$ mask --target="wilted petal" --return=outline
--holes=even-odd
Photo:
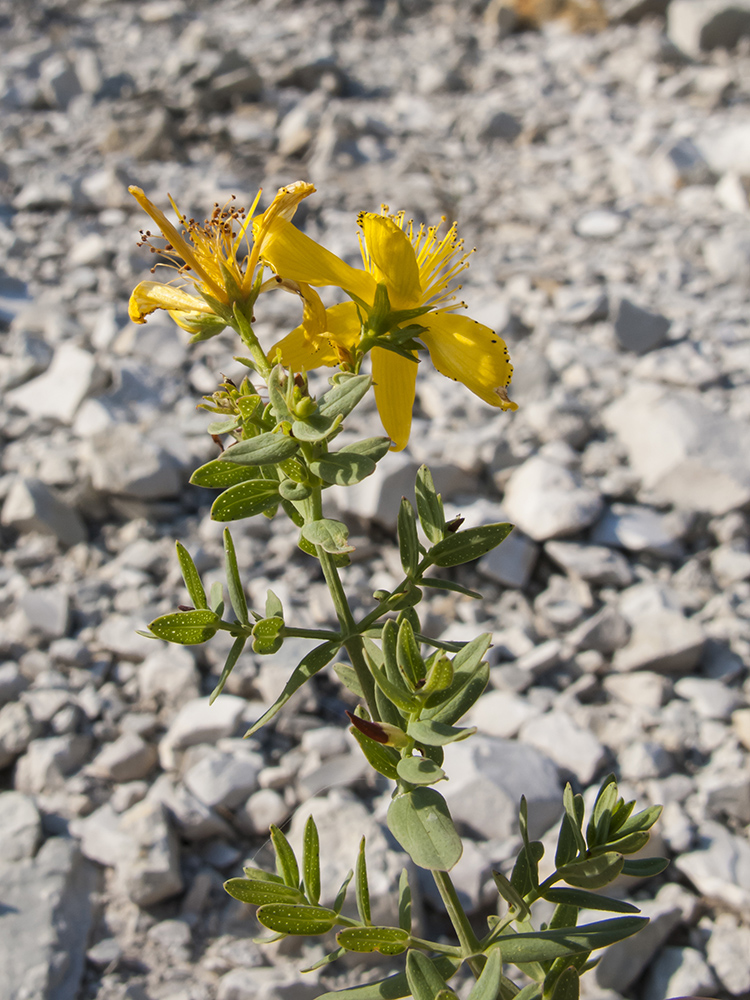
[[[274,346],[267,356],[272,361],[276,358],[276,350],[280,350],[284,366],[295,372],[308,371],[321,366],[333,367],[339,364],[343,354],[349,354],[354,348],[360,336],[360,323],[354,302],[346,302],[324,311],[324,322],[319,322],[318,310],[307,309],[304,322]]]
[[[163,309],[171,312],[180,312],[207,314],[213,314],[210,306],[203,300],[180,289],[173,286],[151,281],[146,281],[138,284],[130,296],[128,311],[130,319],[135,323],[144,324],[146,316],[159,309]]]
[[[459,381],[490,405],[507,410],[516,410],[518,405],[510,400],[507,393],[513,370],[505,342],[491,329],[466,316],[444,311],[439,311],[423,316],[419,322],[426,328],[420,335],[420,339],[428,349],[431,359],[437,370],[449,378]]]

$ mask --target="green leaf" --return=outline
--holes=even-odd
[[[618,838],[634,833],[648,831],[655,824],[661,814],[663,806],[655,805],[647,808],[626,820],[618,827],[616,831]]]
[[[172,643],[186,645],[201,644],[212,638],[219,629],[220,617],[211,610],[205,609],[199,609],[191,611],[169,614],[161,616],[150,623],[148,627],[156,637]]]
[[[405,618],[400,624],[398,629],[396,655],[398,666],[410,685],[415,689],[426,677],[426,667],[417,643],[411,623]]]
[[[522,896],[516,890],[511,882],[503,873],[498,870],[492,870],[493,879],[500,895],[506,902],[511,910],[516,912],[518,919],[523,920],[527,919],[530,913],[529,908]]]
[[[483,595],[464,586],[456,582],[439,578],[421,576],[420,581],[420,585],[434,589],[458,593],[476,599],[482,599]]]
[[[436,746],[444,746],[467,738],[476,732],[476,727],[458,728],[433,720],[421,720],[408,723],[407,730],[408,735],[421,744]]]
[[[444,798],[434,788],[419,787],[397,795],[392,801],[388,809],[387,824],[392,834],[417,865],[425,869],[448,871],[457,863],[462,853],[462,843],[456,831]]]
[[[268,589],[265,604],[265,618],[276,618],[284,620],[284,615],[282,602],[272,590]]]
[[[571,966],[561,972],[558,978],[551,996],[551,1000],[579,1000],[580,994],[580,984],[578,971]]]
[[[500,938],[499,942],[504,962],[513,964],[550,961],[557,958],[583,951],[591,951],[604,947],[636,933],[648,922],[647,918],[631,916],[596,922],[571,929],[560,929],[507,935]]]
[[[514,1000],[540,1000],[543,992],[543,984],[540,982],[533,982],[528,984],[519,992],[515,995]]]
[[[430,664],[427,673],[422,691],[423,696],[443,691],[450,689],[453,682],[454,672],[452,663],[448,657],[444,655],[433,655],[430,659]]]
[[[317,1000],[399,1000],[410,995],[410,987],[405,972],[392,975],[381,981],[363,986],[326,993],[320,996]],[[461,964],[460,960],[453,960],[448,956],[440,955],[431,960],[440,975],[447,980],[455,973]]]
[[[176,546],[177,553],[184,582],[192,603],[196,609],[208,609],[208,604],[204,588],[198,571],[188,551],[178,540]]]
[[[324,518],[305,524],[301,530],[301,536],[314,546],[320,546],[324,551],[334,554],[343,554],[354,551],[354,546],[348,545],[348,528],[340,521]]]
[[[410,932],[412,923],[412,898],[407,869],[403,868],[401,872],[399,884],[398,918],[399,926],[405,931]]]
[[[349,730],[359,744],[367,760],[374,769],[388,778],[395,781],[398,776],[397,766],[400,760],[400,755],[395,749],[377,742],[352,725]]]
[[[283,636],[280,634],[284,627],[284,619],[277,617],[259,619],[252,628],[253,646],[253,651],[261,655],[268,655],[277,652],[283,643]]]
[[[625,837],[614,839],[610,839],[607,844],[590,852],[594,854],[608,850],[616,851],[621,854],[633,854],[639,852],[648,842],[650,838],[650,834],[646,831],[629,833]]]
[[[285,885],[298,889],[300,882],[299,869],[294,852],[283,832],[273,823],[270,827],[270,836],[276,855],[276,865],[278,874],[284,881]]]
[[[618,788],[614,775],[610,774],[604,780],[598,792],[588,825],[586,838],[589,847],[595,847],[607,843],[612,812],[616,805],[618,797]]]
[[[278,503],[279,496],[278,489],[278,482],[261,479],[240,483],[227,489],[214,501],[211,511],[211,518],[216,521],[223,522],[248,518],[264,512]]]
[[[350,453],[363,456],[371,460],[376,463],[386,455],[390,448],[392,443],[390,438],[386,437],[372,437],[348,444],[341,448],[339,454],[344,453]]]
[[[522,896],[536,889],[538,885],[538,865],[544,853],[543,845],[539,842],[531,842],[528,847],[524,846],[519,852],[511,876],[511,883],[514,889]]]
[[[434,1000],[441,991],[448,988],[445,980],[429,957],[413,949],[408,952],[406,964],[406,974],[412,996],[416,1000]]]
[[[299,548],[307,554],[317,559],[318,555],[315,545],[309,541],[304,537],[301,534],[297,543]],[[350,564],[350,560],[348,552],[337,554],[332,554],[333,562],[336,567],[343,567]]]
[[[298,449],[298,443],[293,439],[283,434],[272,432],[264,432],[252,438],[234,444],[224,452],[220,460],[250,466],[275,465],[294,455]]]
[[[613,899],[600,894],[580,889],[573,889],[552,887],[543,893],[543,898],[556,904],[571,905],[581,908],[621,913],[639,913],[639,908],[623,900]]]
[[[279,493],[283,500],[299,502],[308,498],[312,495],[312,490],[306,485],[298,483],[290,479],[284,479],[279,484]]]
[[[439,543],[443,538],[445,530],[445,519],[441,495],[436,493],[432,475],[427,465],[422,465],[417,473],[415,492],[418,513],[421,525],[425,535],[431,544]]]
[[[652,877],[660,874],[669,867],[669,860],[664,858],[646,858],[642,859],[629,859],[625,860],[622,868],[622,874],[638,878],[643,878]]]
[[[406,687],[405,683],[392,682],[383,669],[377,666],[368,656],[370,670],[378,688],[392,704],[406,713],[416,712],[420,704],[418,700]],[[384,719],[395,725],[399,725],[400,720],[392,723],[390,719]],[[368,650],[365,648],[366,656]]]
[[[343,662],[338,662],[333,665],[334,671],[343,685],[360,699],[365,699],[364,691],[361,686],[355,669],[351,664]]]
[[[265,927],[273,931],[293,935],[319,935],[330,931],[336,924],[338,915],[333,911],[323,907],[316,906],[277,904],[268,904],[258,908],[256,915],[259,922]]]
[[[397,521],[397,527],[401,562],[405,576],[412,579],[416,576],[421,556],[417,534],[416,519],[413,507],[404,496],[400,504]]]
[[[334,909],[337,914],[341,911],[345,901],[348,887],[354,875],[353,870],[350,869],[344,879],[338,891],[334,904]]]
[[[269,400],[272,406],[277,423],[284,421],[291,421],[292,417],[286,402],[285,389],[287,377],[286,373],[281,365],[275,365],[272,370],[268,379]]]
[[[299,971],[304,974],[315,971],[320,968],[326,965],[331,964],[340,958],[346,953],[346,949],[342,948],[337,948],[310,966]]]
[[[223,534],[225,553],[225,566],[230,602],[237,618],[242,624],[248,624],[249,620],[247,604],[239,572],[234,544],[229,529],[225,528]]]
[[[336,380],[331,388],[319,401],[318,410],[319,414],[325,417],[347,416],[366,394],[372,384],[372,378],[368,375],[353,375],[346,372],[334,377]]]
[[[297,440],[309,443],[317,443],[325,441],[334,435],[341,424],[343,418],[339,415],[335,417],[329,417],[316,413],[305,419],[296,419],[292,424],[292,434]]]
[[[279,885],[284,885],[283,879],[278,874],[267,872],[267,871],[249,866],[242,868],[247,879],[266,882],[273,882]]]
[[[214,613],[220,617],[223,613],[224,606],[223,599],[223,588],[220,581],[214,581],[210,587],[208,598],[209,607]]]
[[[364,953],[378,952],[385,955],[395,955],[403,953],[407,949],[410,938],[410,934],[400,928],[376,926],[347,928],[337,933],[336,938],[338,943],[349,951]]]
[[[355,866],[355,893],[357,909],[361,922],[367,925],[371,924],[370,900],[365,853],[365,836],[361,840],[357,860]],[[343,941],[339,941],[342,946],[346,946]],[[369,948],[365,950],[379,950]]]
[[[401,758],[397,766],[397,774],[402,780],[415,785],[430,785],[445,778],[445,772],[430,759],[418,756],[410,756]]]
[[[339,643],[331,641],[319,645],[307,653],[297,665],[280,695],[273,704],[253,725],[245,735],[250,736],[273,718],[299,688],[308,680],[327,665],[336,653],[339,647]]]
[[[307,897],[313,905],[319,902],[321,887],[320,875],[319,838],[317,827],[311,814],[306,821],[303,842],[303,881]]]
[[[241,424],[242,420],[239,415],[234,414],[225,418],[212,421],[208,424],[207,431],[209,435],[220,435],[228,433],[236,429]]]
[[[342,451],[327,454],[318,459],[311,460],[308,464],[311,472],[328,484],[344,486],[350,486],[360,482],[375,471],[376,464],[366,456],[340,450]]]
[[[277,883],[243,878],[233,878],[224,883],[225,890],[234,898],[244,903],[257,906],[273,903],[295,904],[304,902],[304,895],[298,890],[286,885],[281,885]]]
[[[257,477],[258,472],[257,467],[237,464],[224,460],[218,459],[209,462],[195,470],[189,480],[190,484],[208,488],[225,488]]]
[[[495,548],[505,539],[512,529],[514,525],[503,523],[484,525],[467,529],[447,536],[432,547],[427,554],[427,564],[448,567],[459,565],[476,559]]]
[[[495,1000],[499,996],[502,979],[503,961],[500,948],[494,947],[489,951],[485,965],[479,977],[468,994],[467,1000]]]
[[[578,856],[578,845],[575,830],[568,815],[564,813],[561,823],[557,844],[555,856],[555,865],[558,869],[573,861]]]
[[[568,822],[567,836],[572,836],[575,844],[575,851],[573,855],[562,862],[556,862],[557,868],[562,863],[568,863],[578,854],[586,854],[586,844],[582,830],[584,811],[584,804],[582,795],[574,795],[571,786],[567,782],[563,796],[563,802]],[[561,829],[561,838],[563,833]]]
[[[569,864],[560,869],[558,873],[567,884],[580,888],[594,889],[603,887],[611,883],[622,870],[624,862],[623,856],[615,852],[608,852],[603,854]]]
[[[213,704],[216,699],[221,693],[237,661],[243,650],[247,640],[247,636],[243,635],[236,638],[230,650],[218,683],[212,693],[209,700],[209,705]]]
[[[489,681],[489,666],[482,659],[491,644],[491,633],[484,633],[465,646],[456,654],[452,662],[454,674],[453,682],[447,690],[430,695],[422,714],[422,718],[429,718],[451,725],[460,719],[478,699]]]

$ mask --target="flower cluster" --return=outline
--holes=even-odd
[[[140,282],[131,296],[129,311],[134,322],[142,323],[153,310],[163,309],[196,340],[213,336],[229,324],[245,337],[258,294],[280,286],[301,296],[302,323],[268,351],[269,362],[278,361],[297,374],[325,365],[358,372],[364,356],[370,355],[376,402],[382,423],[396,451],[405,447],[409,439],[420,348],[426,348],[437,371],[460,382],[491,406],[516,410],[506,391],[513,371],[505,342],[492,330],[458,311],[465,305],[455,299],[457,276],[467,267],[469,254],[458,237],[455,223],[440,237],[439,226],[413,228],[402,212],[392,216],[384,205],[380,213],[361,212],[358,218],[363,268],[354,268],[297,229],[291,221],[300,201],[315,191],[311,184],[298,182],[281,189],[265,212],[255,216],[260,191],[248,212],[231,202],[222,209],[217,205],[203,225],[185,217],[171,200],[180,227],[176,228],[139,188],[131,187],[130,192],[158,226],[167,246],[150,248],[168,259],[178,275],[178,283]],[[326,308],[315,288],[325,286],[342,289],[351,300]],[[143,241],[148,243],[154,235],[145,231]],[[272,273],[263,281],[264,267]]]

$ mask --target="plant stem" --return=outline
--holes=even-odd
[[[234,308],[235,329],[245,345],[249,350],[258,371],[267,384],[273,367],[268,360],[254,332],[250,321],[243,311],[239,304],[235,303]]]
[[[484,959],[481,955],[481,946],[461,905],[456,891],[448,872],[433,870],[432,875],[459,940],[463,957],[467,962],[474,975],[478,978],[485,964]]]

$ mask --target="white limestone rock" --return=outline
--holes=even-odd
[[[504,505],[511,521],[519,526],[528,536],[537,541],[543,541],[576,533],[591,525],[599,516],[602,506],[602,499],[598,492],[584,485],[576,474],[563,466],[542,457],[532,457],[511,475],[506,487]]]

